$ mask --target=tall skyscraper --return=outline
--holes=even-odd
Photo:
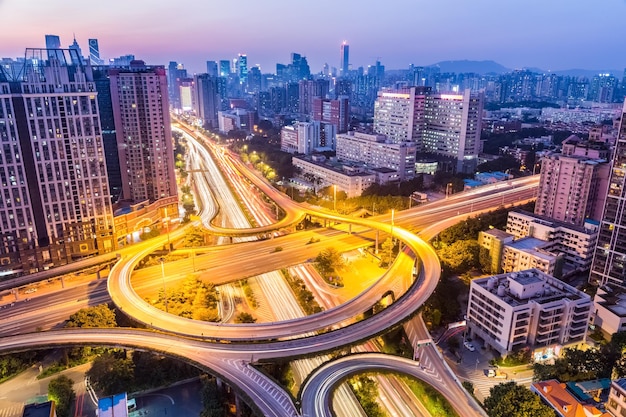
[[[247,85],[248,77],[248,73],[247,56],[244,54],[240,54],[238,55],[237,64],[237,74],[239,77],[240,82],[243,86]]]
[[[219,63],[219,76],[222,77],[228,77],[231,73],[231,64],[229,60],[220,60]]]
[[[69,47],[70,50],[74,50],[76,53],[72,55],[72,59],[76,59],[78,61],[74,62],[76,64],[85,62],[82,55],[82,51],[75,37],[74,36],[73,42]]]
[[[349,46],[347,43],[347,41],[343,41],[341,45],[340,51],[341,55],[340,66],[340,75],[344,77],[348,75],[349,69]]]
[[[329,80],[319,79],[316,80],[303,80],[299,82],[299,113],[304,116],[311,116],[313,109],[313,98],[325,98],[329,91]]]
[[[626,288],[626,102],[625,100],[621,118],[621,122],[616,145],[613,154],[612,166],[608,189],[595,252],[590,275],[590,282],[602,285],[606,284]]]
[[[382,89],[378,91],[378,96],[374,105],[374,132],[385,135],[387,139],[394,143],[411,142],[421,143],[420,137],[424,129],[424,110],[426,97],[430,92],[430,88],[408,87],[410,88],[392,89]]]
[[[85,256],[111,251],[114,247],[112,214],[96,90],[90,69],[70,57],[75,51],[57,48],[52,51],[45,49],[27,49],[22,79],[10,82],[0,71],[0,136],[3,148],[0,157],[0,180],[3,184],[0,199],[0,257],[2,268],[20,269],[27,273],[49,266],[64,264]]]
[[[482,144],[480,140],[481,134],[482,115],[484,100],[482,94],[472,94],[469,89],[460,94],[430,94],[426,96],[424,111],[425,125],[421,139],[421,147],[423,151],[448,158],[456,162],[455,171],[465,173],[474,173]]]
[[[171,105],[174,109],[181,109],[180,84],[182,80],[187,78],[187,72],[182,63],[178,63],[174,61],[170,61],[168,65],[167,77],[168,95],[169,100]]]
[[[128,69],[117,68],[110,70],[111,93],[122,177],[123,199],[137,203],[144,201],[154,202],[159,199],[177,195],[174,167],[174,156],[170,122],[166,72],[163,66],[146,66],[143,61],[133,61]]]
[[[206,129],[215,128],[217,127],[217,112],[220,110],[219,105],[220,100],[217,91],[217,77],[214,77],[208,74],[196,74],[194,78],[196,94],[196,98],[195,102],[196,108],[196,113],[202,122],[202,126]]]
[[[218,63],[215,61],[206,61],[207,74],[213,77],[216,77],[220,75],[218,72]]]
[[[610,165],[608,161],[610,151],[606,143],[585,141],[573,135],[562,143],[562,153],[548,155],[542,159],[541,176],[535,208],[535,214],[544,215],[557,220],[580,226],[588,219],[601,221],[610,173]]]
[[[57,35],[46,34],[45,37],[46,49],[60,49],[61,47],[60,37]]]
[[[319,97],[314,97],[312,105],[312,121],[319,121],[333,124],[336,128],[337,133],[342,133],[347,132],[350,120],[350,109],[348,97],[342,97],[335,100],[326,99]]]
[[[49,35],[45,35],[45,41],[48,57],[50,57],[58,55],[57,58],[60,61],[64,60],[63,53],[59,52],[57,54],[56,50],[61,48],[61,42],[59,36],[55,35],[47,34]]]
[[[104,61],[103,60],[100,56],[98,41],[98,39],[95,39],[91,38],[93,39],[88,39],[89,47],[89,60],[91,65],[103,65]]]
[[[108,73],[110,66],[92,66],[93,77],[95,86],[98,93],[97,97],[99,109],[102,137],[105,153],[109,187],[110,192],[113,204],[120,199],[122,192],[122,184],[116,135],[112,101],[111,100],[111,92],[110,81]]]

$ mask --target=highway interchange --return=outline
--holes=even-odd
[[[152,349],[192,361],[236,386],[264,416],[325,416],[330,411],[328,394],[336,384],[332,378],[310,378],[301,393],[299,408],[284,390],[247,363],[251,360],[265,360],[302,357],[364,341],[409,318],[434,290],[439,276],[439,262],[432,248],[413,233],[444,219],[453,222],[464,216],[501,205],[520,202],[532,198],[536,185],[536,178],[508,183],[499,190],[491,189],[481,194],[459,195],[436,205],[427,205],[396,214],[392,235],[404,242],[408,249],[398,257],[391,270],[373,286],[353,300],[313,316],[267,324],[231,325],[199,322],[165,314],[153,308],[137,295],[135,277],[131,283],[131,272],[138,261],[164,243],[165,236],[125,254],[112,270],[108,281],[109,293],[117,306],[128,315],[150,327],[170,334],[124,329],[60,331],[34,333],[2,338],[0,350],[9,351],[53,345],[100,344]],[[240,164],[236,168],[281,206],[286,215],[280,224],[257,227],[255,231],[205,224],[216,233],[238,237],[256,235],[289,228],[306,214],[345,225],[352,224],[352,234],[333,229],[293,233],[267,240],[228,245],[223,248],[202,250],[191,260],[178,261],[177,271],[183,268],[217,270],[222,271],[212,276],[228,282],[301,263],[314,256],[323,245],[343,248],[371,245],[378,232],[387,235],[392,232],[387,215],[368,219],[355,219],[296,205]],[[398,372],[416,376],[430,383],[449,399],[461,416],[483,415],[475,403],[449,374],[446,381],[440,377],[448,372],[443,364],[437,370],[438,379],[407,361],[386,357],[354,355],[343,359],[340,365],[328,363],[333,375],[344,376],[369,368],[382,370],[392,366]],[[397,300],[381,313],[347,327],[327,331],[371,307],[395,280],[413,283],[403,295],[396,294]],[[29,328],[21,319],[51,313],[35,299],[28,303],[22,302],[11,316],[0,321],[0,332],[6,336]],[[414,259],[410,252],[415,253],[420,260],[419,278],[412,281]],[[321,235],[320,245],[305,245],[312,233]],[[438,231],[430,227],[426,240]],[[427,332],[422,328],[420,337],[429,338]],[[285,248],[281,253],[272,251],[278,246]],[[218,212],[214,205],[211,216]],[[107,298],[100,287],[100,296]],[[245,259],[241,256],[245,244]]]

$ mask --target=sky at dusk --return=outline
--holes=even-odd
[[[207,60],[233,59],[239,53],[247,54],[249,66],[260,64],[262,72],[274,72],[276,62],[289,63],[291,51],[307,56],[312,72],[319,72],[325,63],[339,67],[341,41],[346,40],[350,46],[350,63],[353,68],[373,64],[378,57],[387,69],[405,69],[411,64],[428,65],[445,60],[493,60],[509,68],[533,67],[548,70],[559,70],[575,68],[622,71],[626,66],[626,0],[315,0],[240,0],[236,1],[108,0],[103,1],[67,0],[0,0],[0,57],[22,57],[26,47],[45,47],[44,34],[60,35],[63,48],[72,43],[74,32],[84,55],[88,54],[88,38],[98,38],[101,57],[106,59],[130,53],[150,64],[166,64],[171,60],[183,63],[190,72],[205,72]]]

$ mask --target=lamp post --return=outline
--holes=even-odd
[[[451,193],[451,188],[453,184],[452,183],[448,183],[446,186],[446,199],[450,197],[449,196]]]
[[[333,186],[333,194],[334,198],[333,203],[333,211],[337,212],[336,211],[336,207],[337,191],[337,187],[334,183]]]
[[[391,211],[391,226],[390,230],[391,234],[391,243],[389,251],[389,267],[391,266],[391,262],[393,249],[394,245],[393,233],[394,223],[394,215],[395,211],[393,208]]]
[[[166,286],[165,275],[164,268],[164,264],[165,258],[161,257],[160,260],[161,265],[162,279],[164,296],[164,300],[165,310],[167,314],[168,312],[167,291]]]

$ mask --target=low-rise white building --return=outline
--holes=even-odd
[[[593,300],[593,312],[591,320],[591,324],[600,328],[605,337],[608,339],[616,332],[626,331],[626,292],[618,287],[608,286],[602,286],[598,288]]]
[[[506,231],[519,239],[526,237],[532,237],[544,241],[541,249],[554,254],[562,254],[565,272],[574,271],[585,271],[590,269],[597,238],[598,223],[589,219],[583,227],[554,220],[550,218],[521,210],[509,211]]]
[[[606,404],[606,409],[610,412],[612,416],[622,416],[626,415],[626,378],[621,378],[616,380],[612,381],[610,390],[608,400]]]
[[[336,135],[336,156],[341,161],[346,161],[358,163],[364,163],[371,167],[380,168],[389,168],[398,172],[398,176],[401,181],[409,180],[415,177],[415,157],[417,149],[415,143],[407,142],[397,143],[393,143],[387,139],[384,135],[369,134],[353,131]]]
[[[559,353],[561,347],[574,345],[584,340],[592,305],[590,296],[559,280],[536,269],[497,275],[471,281],[467,314],[467,323],[469,335],[482,341],[485,346],[496,350],[503,356],[524,347],[533,348],[535,358]]]
[[[305,185],[316,190],[333,185],[337,187],[337,191],[342,191],[346,192],[348,198],[353,197],[360,196],[365,189],[376,182],[377,175],[360,166],[327,161],[323,156],[314,155],[310,157],[293,157],[292,162],[299,172],[296,177]]]
[[[550,253],[541,247],[546,243],[538,238],[526,237],[504,245],[502,253],[501,264],[503,272],[514,272],[532,268],[536,268],[547,274],[557,276],[561,276],[562,272],[561,263],[559,263],[561,256],[556,254]]]

